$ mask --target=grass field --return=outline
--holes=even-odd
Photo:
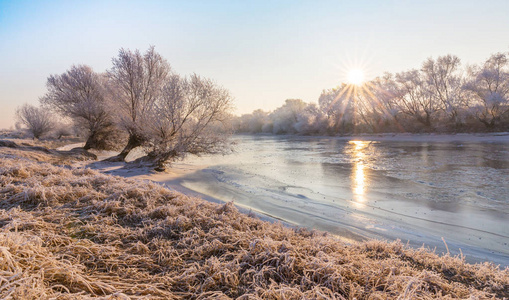
[[[218,205],[172,191],[153,183],[105,175],[92,170],[70,167],[72,161],[83,158],[0,147],[0,299],[34,299],[43,298],[66,299],[231,299],[462,299],[509,298],[509,269],[503,270],[489,263],[473,265],[465,263],[461,257],[440,256],[425,249],[412,249],[399,242],[388,243],[380,241],[346,244],[325,233],[285,227],[281,225],[262,221],[255,217],[239,213],[232,203]]]

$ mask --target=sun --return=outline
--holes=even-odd
[[[347,79],[349,84],[351,84],[359,86],[363,84],[364,80],[364,73],[362,70],[358,69],[353,69],[348,72],[348,76]]]

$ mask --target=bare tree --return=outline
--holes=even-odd
[[[339,132],[343,134],[353,130],[354,114],[354,104],[352,100],[352,90],[350,85],[343,84],[335,88],[322,91],[318,101],[319,106],[322,113],[326,118],[329,129],[331,133],[335,133]]]
[[[16,117],[18,121],[25,125],[29,131],[34,137],[38,139],[44,135],[48,133],[53,129],[53,125],[52,116],[50,112],[41,108],[29,104],[25,104],[17,109],[16,113]]]
[[[297,122],[293,125],[298,134],[303,134],[307,135],[311,134],[315,134],[323,132],[327,129],[321,126],[323,126],[327,124],[317,104],[312,103],[307,105],[304,109],[298,113],[297,118]]]
[[[431,93],[435,103],[440,103],[442,111],[443,110],[453,124],[458,125],[460,121],[460,110],[464,103],[464,99],[462,96],[462,77],[459,72],[460,60],[457,56],[451,55],[439,56],[436,60],[429,58],[424,62],[421,70],[424,78],[431,89]]]
[[[264,126],[270,122],[269,113],[264,111],[260,109],[258,109],[249,114],[244,114],[237,118],[237,126],[236,130],[240,132],[255,133],[259,133],[263,132]]]
[[[494,129],[499,123],[501,118],[504,114],[509,113],[509,79],[508,58],[505,53],[498,53],[492,55],[481,67],[477,66],[472,67],[469,71],[470,75],[470,80],[466,83],[464,87],[475,99],[475,106],[471,107],[476,118],[485,125],[489,129]]]
[[[271,118],[273,123],[273,134],[287,134],[296,133],[297,131],[294,125],[299,121],[298,116],[303,112],[307,105],[303,100],[299,99],[286,99],[284,105],[278,108],[271,114]]]
[[[384,108],[374,93],[374,88],[371,83],[367,83],[361,87],[355,87],[352,96],[355,101],[355,108],[356,116],[358,116],[358,122],[366,125],[368,129],[372,132],[378,132],[382,128],[381,125],[383,122],[385,115]]]
[[[401,111],[398,106],[397,99],[398,91],[396,83],[393,75],[389,73],[385,73],[383,77],[378,77],[368,83],[369,88],[370,92],[373,96],[374,101],[376,101],[378,106],[381,111],[382,119],[383,124],[392,124],[400,127],[396,127],[393,129],[399,130],[403,130],[399,124],[398,117]]]
[[[51,75],[47,81],[47,87],[48,91],[45,96],[40,99],[41,103],[58,112],[62,115],[69,117],[79,126],[85,129],[87,133],[87,140],[84,148],[88,149],[92,148],[101,149],[107,148],[107,140],[111,137],[115,130],[111,114],[108,109],[104,87],[104,77],[94,72],[89,66],[83,65],[73,66],[67,71],[60,75]]]
[[[401,112],[413,117],[417,121],[425,126],[427,130],[431,130],[433,127],[433,122],[441,107],[441,103],[436,100],[427,81],[422,78],[418,70],[412,70],[396,74],[396,83],[398,88],[397,95],[399,108]]]
[[[319,107],[303,103],[287,103],[270,113],[268,121],[261,112],[244,115],[237,119],[237,128],[242,132],[263,132],[284,133],[302,133],[306,134],[323,133],[326,128],[328,134],[360,132],[435,130],[475,130],[481,126],[477,121],[482,122],[489,130],[500,129],[505,130],[509,121],[509,53],[498,53],[491,56],[484,64],[468,68],[466,73],[461,67],[459,58],[453,55],[448,55],[427,59],[419,70],[415,69],[392,75],[387,73],[360,86],[344,84],[332,89],[324,90],[318,99]]]
[[[128,133],[129,137],[127,144],[116,159],[120,160],[124,160],[131,150],[144,144],[147,139],[146,133],[144,131],[144,124],[150,121],[151,115],[155,102],[160,96],[171,70],[168,62],[159,55],[152,46],[143,55],[137,50],[133,52],[129,50],[120,49],[118,57],[112,59],[113,64],[113,68],[108,71],[109,83],[109,87],[114,99],[115,112],[118,124]]]
[[[158,170],[163,170],[165,162],[174,160],[187,154],[216,153],[224,150],[231,130],[228,126],[232,104],[232,98],[227,90],[217,85],[212,81],[194,74],[188,79],[175,75],[170,75],[165,84],[160,96],[154,103],[153,109],[150,110],[150,116],[145,125],[145,145],[150,151],[147,158],[157,164]]]

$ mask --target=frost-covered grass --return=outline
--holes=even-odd
[[[14,140],[0,139],[0,156],[7,158],[23,158],[29,160],[40,162],[46,162],[57,165],[72,165],[79,161],[87,161],[94,160],[98,157],[96,155],[81,149],[77,149],[64,151],[60,151],[42,146],[35,146],[31,144],[24,143],[19,140]]]
[[[239,297],[243,299],[380,299],[480,298],[509,297],[509,269],[502,270],[488,263],[473,265],[465,263],[460,257],[439,256],[424,249],[412,249],[398,242],[390,243],[376,241],[347,245],[324,233],[288,228],[239,213],[233,204],[218,205],[171,191],[157,184],[105,175],[89,169],[72,169],[39,162],[28,156],[18,158],[0,153],[0,299],[32,299],[36,298],[81,299],[95,298],[112,299],[146,298],[179,299],[226,299]]]
[[[67,136],[61,138],[49,137],[38,139],[33,139],[27,131],[23,130],[10,130],[0,129],[0,139],[9,140],[13,141],[20,145],[25,146],[35,146],[44,147],[49,149],[53,149],[74,143],[83,142],[83,138]]]

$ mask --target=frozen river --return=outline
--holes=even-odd
[[[236,150],[233,154],[222,156],[189,157],[183,164],[192,167],[202,166],[195,172],[167,183],[173,187],[183,189],[224,201],[234,201],[237,205],[291,224],[327,231],[346,240],[362,240],[368,238],[396,240],[415,246],[425,245],[442,253],[446,252],[443,238],[452,254],[463,253],[470,262],[487,260],[509,267],[509,140],[507,136],[483,138],[459,135],[418,138],[367,138],[359,139],[316,137],[235,136]]]

